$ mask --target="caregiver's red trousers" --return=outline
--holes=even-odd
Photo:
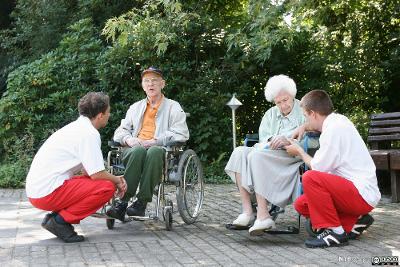
[[[310,219],[314,228],[324,228],[342,226],[346,232],[350,232],[357,220],[359,216],[369,213],[373,208],[363,199],[352,182],[342,177],[318,171],[310,170],[303,174],[302,181],[304,194],[297,199],[294,204],[295,209],[302,215]]]
[[[106,202],[110,200],[116,190],[113,182],[106,180],[94,180],[87,176],[77,176],[65,181],[62,185],[50,194],[41,198],[29,198],[30,202],[37,208],[44,210],[57,212],[58,214],[62,216],[65,221],[72,224],[78,224],[83,219],[94,213],[103,206]]]

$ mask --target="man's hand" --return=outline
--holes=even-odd
[[[283,148],[285,146],[290,145],[290,143],[288,139],[284,136],[277,136],[273,137],[270,143],[270,148],[272,149],[276,149]]]
[[[119,182],[116,183],[117,190],[116,195],[117,197],[122,198],[127,190],[127,185],[125,180],[123,176],[116,176],[119,178]]]
[[[295,140],[290,139],[290,145],[284,147],[289,155],[294,156],[299,156],[305,163],[305,164],[311,168],[311,165],[312,157],[306,153],[300,145],[294,141]]]
[[[148,140],[141,140],[141,142],[140,142],[143,147],[148,148],[152,146],[156,145],[156,141],[155,139],[152,139]]]
[[[132,137],[128,138],[125,142],[129,147],[132,147],[140,145],[140,143],[139,139],[134,137]]]
[[[302,153],[304,153],[304,151],[302,147],[298,144],[292,140],[289,139],[289,143],[291,144],[284,147],[289,155],[294,156],[301,156]]]
[[[299,141],[301,140],[305,132],[306,128],[305,124],[304,124],[300,126],[293,132],[292,137],[293,139],[297,139]]]

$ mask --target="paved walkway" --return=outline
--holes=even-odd
[[[371,256],[400,256],[400,203],[392,204],[385,198],[373,212],[375,223],[360,240],[351,241],[351,245],[339,248],[317,249],[307,249],[303,243],[306,236],[304,228],[300,228],[300,234],[290,235],[274,235],[266,234],[260,237],[250,237],[246,231],[230,231],[225,229],[224,224],[233,220],[238,213],[240,208],[238,194],[234,185],[207,185],[202,215],[194,225],[184,225],[178,213],[174,214],[174,225],[172,231],[166,231],[162,222],[153,221],[121,223],[117,222],[113,230],[108,230],[104,220],[92,217],[85,220],[75,229],[86,237],[86,242],[75,244],[65,244],[39,226],[44,214],[31,206],[22,190],[10,190],[0,189],[0,266],[203,266],[296,266],[300,265],[327,266],[336,265],[371,266]],[[296,225],[296,214],[290,206],[285,214],[278,218],[277,223],[280,226]]]

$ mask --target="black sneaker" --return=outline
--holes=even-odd
[[[74,230],[73,226],[69,223],[65,224],[61,224],[56,222],[54,216],[50,216],[48,220],[45,225],[42,225],[44,229],[48,230],[50,232],[67,243],[81,242],[84,241],[84,237],[82,235],[78,235]]]
[[[138,200],[133,203],[132,205],[127,208],[127,214],[130,216],[134,216],[143,217],[145,216],[145,212],[147,204],[138,199]]]
[[[315,238],[306,240],[305,243],[306,247],[311,248],[322,248],[332,246],[341,246],[348,245],[348,237],[346,233],[345,232],[342,234],[338,234],[334,233],[331,229],[325,229],[324,231]]]
[[[348,235],[349,239],[353,239],[352,240],[359,238],[363,231],[364,231],[374,222],[374,218],[370,215],[369,214],[365,214],[358,219],[356,223],[353,227],[351,231]]]
[[[128,204],[127,202],[123,201],[116,201],[110,208],[110,209],[106,211],[106,215],[110,217],[115,218],[123,222],[125,221],[125,215]]]

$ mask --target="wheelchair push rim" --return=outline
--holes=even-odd
[[[194,151],[188,148],[181,156],[179,160],[178,167],[178,172],[181,179],[179,186],[177,186],[176,197],[177,198],[178,210],[183,220],[186,224],[190,224],[194,223],[197,219],[201,210],[202,205],[204,196],[204,182],[203,171],[200,160]]]

